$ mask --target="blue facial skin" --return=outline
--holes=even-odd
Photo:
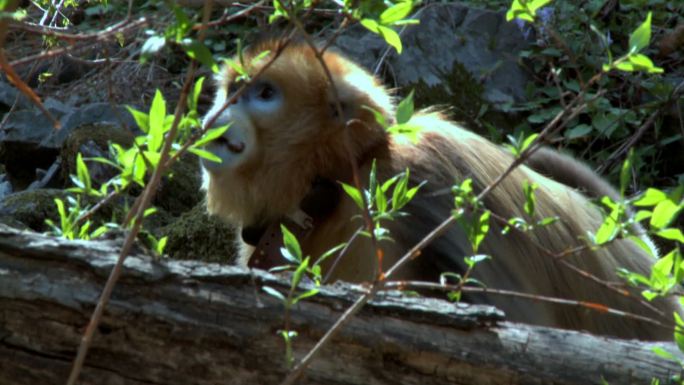
[[[201,164],[208,172],[216,172],[233,165],[243,157],[253,143],[253,127],[249,116],[260,116],[274,114],[283,105],[283,96],[279,89],[269,81],[258,81],[247,89],[233,104],[224,109],[214,123],[214,128],[231,123],[231,127],[219,138],[206,145],[206,150],[220,158],[221,162],[201,158]],[[205,122],[224,106],[225,100],[217,99],[213,107],[206,116]],[[229,89],[231,93],[235,90]]]

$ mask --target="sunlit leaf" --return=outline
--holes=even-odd
[[[269,286],[264,286],[263,285],[262,290],[273,297],[274,297],[284,302],[286,301],[286,298],[277,290]]]
[[[341,183],[342,187],[345,192],[355,203],[359,208],[363,210],[364,208],[363,198],[360,191],[356,188],[353,186],[343,183]]]
[[[414,111],[414,104],[413,100],[414,94],[414,90],[411,90],[407,97],[400,102],[397,107],[396,114],[396,120],[398,124],[403,124],[408,122],[413,115]]]
[[[378,25],[378,32],[383,38],[390,46],[394,47],[398,54],[402,54],[402,44],[401,39],[398,33],[392,29],[388,27],[382,25]]]
[[[411,11],[413,6],[412,1],[402,1],[386,9],[380,16],[379,23],[385,25],[390,25],[396,22],[405,18],[409,15]]]
[[[164,126],[166,115],[166,104],[163,96],[160,90],[157,89],[150,108],[149,119],[149,126],[150,124],[148,147],[151,151],[159,151],[164,139]]]
[[[677,205],[675,202],[669,199],[667,199],[658,203],[654,209],[652,216],[650,220],[650,225],[652,228],[659,229],[663,228],[669,225],[675,218],[682,207]]]
[[[664,200],[668,199],[667,194],[660,190],[653,188],[648,188],[641,196],[641,197],[632,204],[635,206],[646,207],[650,206],[654,206],[660,202]]]
[[[302,253],[300,245],[295,235],[288,230],[287,227],[281,224],[280,226],[283,236],[283,243],[285,247],[289,252],[296,260],[298,262],[302,262]]]
[[[630,52],[636,53],[647,47],[650,41],[651,35],[651,22],[652,14],[650,11],[647,15],[646,19],[630,36],[629,40]]]
[[[229,128],[230,124],[226,125],[209,129],[200,139],[195,142],[194,147],[199,147],[203,146],[212,141],[222,136]]]
[[[210,50],[202,43],[195,39],[189,39],[187,38],[183,40],[182,45],[181,45],[188,56],[193,59],[212,70],[213,73],[219,73],[219,66],[214,60]]]
[[[218,163],[222,163],[222,159],[216,155],[208,151],[199,148],[189,147],[188,151],[204,159],[205,159]]]

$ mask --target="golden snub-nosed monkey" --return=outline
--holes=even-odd
[[[359,227],[358,208],[347,195],[337,193],[337,181],[352,184],[352,159],[358,164],[360,176],[368,176],[372,161],[376,160],[378,180],[385,180],[409,168],[412,185],[424,183],[416,197],[404,209],[409,215],[386,224],[394,241],[381,241],[386,268],[442,221],[453,211],[453,197],[442,192],[469,177],[476,189],[482,189],[500,175],[513,161],[511,153],[431,111],[414,114],[410,123],[422,127],[416,142],[389,135],[367,107],[381,113],[389,123],[394,120],[395,102],[376,78],[340,54],[326,51],[322,57],[333,78],[343,115],[339,116],[334,92],[323,68],[310,47],[300,42],[287,45],[273,63],[261,73],[235,102],[221,111],[224,104],[240,85],[236,71],[227,65],[219,75],[214,105],[206,119],[216,115],[215,126],[233,122],[229,130],[207,148],[223,162],[203,161],[204,181],[209,211],[243,228],[243,237],[255,245],[262,233],[254,230],[276,224],[306,204],[315,208],[307,210],[314,219],[313,229],[300,242],[305,255],[317,256],[352,237]],[[602,220],[599,210],[576,188],[541,175],[546,171],[553,175],[554,167],[543,167],[545,162],[560,162],[558,173],[585,173],[574,178],[568,174],[566,180],[589,184],[588,189],[614,191],[603,181],[592,182],[597,176],[573,161],[545,150],[529,161],[539,172],[525,165],[517,168],[483,200],[486,207],[501,218],[524,216],[524,180],[538,184],[536,218],[559,217],[558,222],[525,233],[514,231],[502,235],[500,224],[491,220],[491,228],[478,252],[493,258],[477,265],[473,276],[493,288],[592,302],[637,314],[648,310],[640,303],[606,288],[562,266],[539,247],[557,252],[584,244],[580,236],[597,229]],[[670,339],[673,332],[631,319],[592,312],[580,308],[492,295],[465,296],[466,300],[489,303],[503,310],[511,320],[629,338]],[[437,281],[442,271],[464,272],[463,256],[473,255],[464,230],[454,225],[393,278]],[[631,241],[619,239],[598,250],[587,249],[564,259],[601,280],[616,281],[616,270],[620,267],[647,275],[655,260]],[[358,236],[331,274],[332,279],[357,282],[374,280],[376,258],[369,240]],[[253,75],[280,49],[278,39],[257,42],[242,55],[244,64],[263,51],[270,51],[269,55],[246,69]],[[674,299],[660,299],[652,303],[668,317],[681,310]],[[330,196],[330,202],[319,207],[306,203],[313,190],[324,192],[318,196]],[[243,264],[253,248],[242,244]],[[331,257],[323,269],[330,269]]]

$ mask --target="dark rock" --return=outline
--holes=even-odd
[[[457,120],[473,121],[477,118],[483,103],[491,104],[496,109],[508,102],[525,100],[525,86],[529,78],[518,64],[518,52],[529,45],[515,23],[506,23],[504,13],[472,8],[459,4],[430,4],[416,12],[421,24],[408,26],[401,35],[404,51],[399,55],[379,37],[359,25],[338,38],[336,44],[341,51],[376,73],[383,72],[387,83],[405,90],[415,89],[417,107],[448,104]]]
[[[25,110],[14,112],[8,118],[0,133],[0,162],[4,163],[15,189],[24,189],[34,181],[37,169],[48,170],[55,162],[63,144],[75,129],[92,124],[103,124],[114,125],[118,127],[134,127],[134,121],[127,110],[123,107],[102,103],[89,104],[80,108],[73,109],[57,101],[46,102],[46,106],[55,117],[59,119],[62,125],[61,129],[56,129],[44,114],[35,110]]]

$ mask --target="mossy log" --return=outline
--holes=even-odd
[[[496,309],[386,293],[370,303],[344,327],[330,345],[323,349],[307,370],[301,384],[600,384],[603,378],[609,384],[647,384],[658,377],[662,384],[670,384],[681,368],[677,364],[657,357],[651,350],[656,345],[675,353],[677,347],[668,343],[655,344],[598,337],[577,332],[510,323]],[[283,328],[283,306],[279,300],[262,292],[264,284],[285,293],[289,281],[263,272],[193,261],[158,260],[140,253],[127,258],[124,270],[86,360],[80,384],[278,384],[287,373],[284,344],[277,332]],[[60,384],[65,383],[80,337],[118,254],[117,242],[65,241],[0,225],[0,384]],[[296,359],[303,356],[364,288],[340,284],[322,288],[320,294],[300,302],[292,312],[291,326],[299,333],[293,344]]]

